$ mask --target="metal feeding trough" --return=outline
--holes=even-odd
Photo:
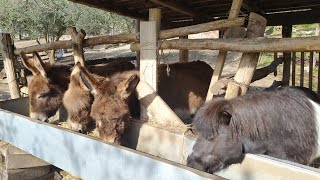
[[[0,139],[5,141],[49,163],[84,179],[180,179],[220,179],[224,178],[231,179],[320,179],[320,171],[317,169],[265,156],[249,154],[245,157],[242,163],[234,165],[214,175],[195,170],[191,168],[184,166],[187,157],[192,150],[195,138],[181,134],[174,133],[152,125],[133,120],[129,130],[125,136],[125,147],[106,143],[98,139],[61,128],[57,126],[33,120],[27,117],[28,113],[28,99],[26,98],[0,102]]]

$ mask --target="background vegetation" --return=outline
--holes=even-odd
[[[104,11],[88,7],[67,1],[68,0],[0,0],[0,30],[8,32],[15,35],[16,37],[32,39],[45,38],[46,42],[57,41],[64,34],[67,27],[69,26],[73,26],[84,29],[88,35],[111,34],[116,34],[124,32],[128,32],[133,31],[134,23],[133,19],[128,18]]]

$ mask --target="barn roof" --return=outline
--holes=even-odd
[[[148,8],[162,8],[162,24],[166,27],[175,27],[188,25],[211,21],[215,19],[227,18],[229,10],[231,6],[232,0],[70,0],[70,1],[113,12],[122,15],[142,20],[146,20],[148,16]],[[320,22],[320,0],[243,0],[241,11],[243,16],[249,12],[255,12],[265,16],[268,20],[268,25],[279,25],[302,24]]]

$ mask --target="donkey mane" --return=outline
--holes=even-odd
[[[308,95],[302,91],[295,88],[283,88],[283,89],[270,92],[260,92],[259,94],[255,93],[235,98],[230,100],[226,100],[219,98],[205,105],[198,113],[195,119],[195,125],[203,137],[208,139],[212,139],[219,128],[222,124],[221,121],[223,121],[221,114],[226,113],[230,115],[230,122],[229,126],[231,129],[233,139],[242,137],[250,139],[252,141],[266,141],[277,144],[278,143],[283,143],[286,148],[293,146],[297,148],[302,147],[310,147],[305,154],[311,155],[314,149],[311,147],[315,147],[317,134],[314,110]],[[296,152],[300,149],[294,149],[296,150],[291,150]],[[312,131],[313,137],[309,136]],[[286,152],[291,152],[287,148]],[[301,157],[295,157],[298,159]]]

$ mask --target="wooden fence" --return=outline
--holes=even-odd
[[[291,56],[289,60],[291,61],[290,74],[290,85],[295,86],[306,87],[320,94],[320,84],[319,86],[320,78],[320,72],[319,63],[320,55],[319,51],[305,51],[303,52],[290,52]],[[281,53],[274,53],[274,57],[277,58],[279,57],[277,56],[281,56]]]

